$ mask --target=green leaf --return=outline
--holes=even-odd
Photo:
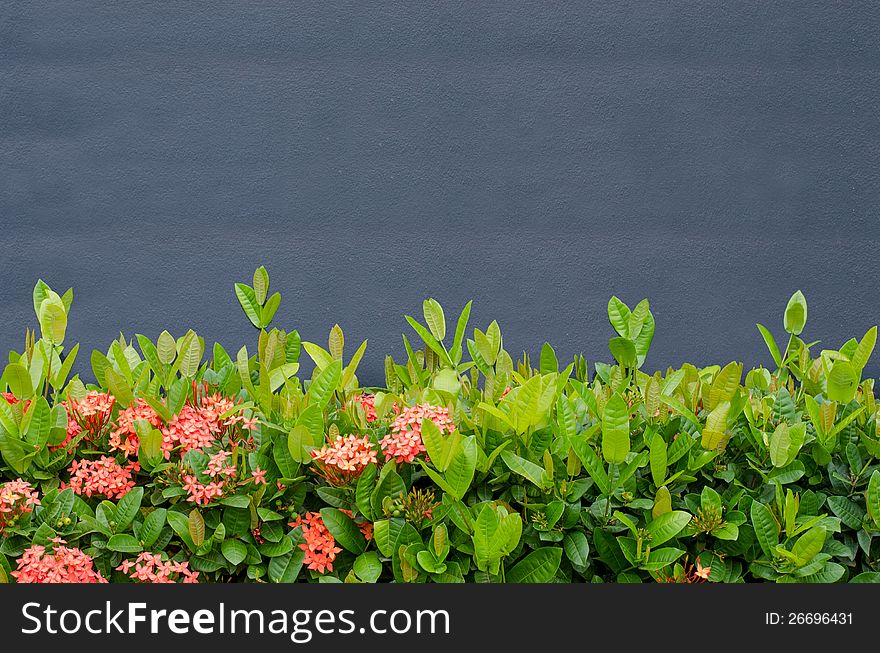
[[[146,467],[150,468],[160,463],[164,456],[161,447],[163,440],[163,434],[157,429],[150,429],[142,435],[138,435],[139,439],[138,457],[140,462]]]
[[[139,531],[138,535],[145,548],[149,549],[157,540],[166,522],[166,509],[162,508],[156,508],[146,517]]]
[[[722,401],[711,411],[706,419],[706,423],[702,430],[701,443],[702,448],[708,451],[723,451],[726,446],[728,438],[727,431],[727,421],[731,406],[730,401]]]
[[[807,318],[807,302],[802,292],[798,289],[791,297],[786,308],[784,316],[784,327],[786,332],[796,336],[800,335],[804,328]]]
[[[664,485],[659,487],[656,493],[652,510],[652,518],[656,519],[658,517],[663,514],[670,512],[672,509],[671,495],[667,487]]]
[[[267,271],[264,266],[260,266],[255,271],[253,277],[253,288],[256,304],[261,305],[265,303],[269,286],[269,276]]]
[[[627,338],[621,337],[614,337],[609,340],[608,346],[612,354],[619,364],[621,366],[625,368],[633,368],[637,366],[637,356],[635,346],[633,342]]]
[[[166,330],[159,335],[157,342],[157,354],[160,362],[166,365],[173,363],[177,355],[176,341],[172,335]]]
[[[441,305],[433,298],[429,298],[423,302],[423,312],[425,320],[433,336],[439,341],[443,341],[446,333],[446,327],[445,316]]]
[[[221,551],[224,557],[233,565],[237,565],[244,561],[247,556],[247,548],[244,543],[236,539],[225,539],[221,545]]]
[[[353,553],[358,554],[362,553],[366,548],[366,542],[356,523],[339,509],[328,507],[321,509],[320,513],[325,526],[340,546]]]
[[[585,534],[581,531],[570,531],[565,536],[563,540],[563,548],[567,557],[575,569],[585,569],[590,565],[589,551],[590,553],[589,542]]]
[[[626,402],[619,393],[615,393],[606,403],[602,420],[602,453],[606,462],[618,464],[625,462],[626,457],[630,450],[629,408]]]
[[[506,574],[505,579],[507,583],[548,583],[554,578],[561,561],[562,549],[558,547],[545,547],[534,550],[519,562]]]
[[[816,525],[801,536],[795,543],[792,549],[792,552],[799,566],[804,566],[815,556],[822,551],[825,542],[826,534],[825,528],[820,525]]]
[[[461,438],[459,447],[458,447],[444,475],[444,479],[439,479],[437,474],[421,461],[423,467],[441,488],[457,499],[462,499],[467,492],[474,477],[477,459],[477,448],[475,436]]]
[[[292,583],[296,581],[304,561],[305,552],[298,548],[296,548],[291,551],[282,555],[270,558],[268,569],[268,575],[270,580],[275,583]]]
[[[60,345],[64,342],[67,325],[67,315],[63,300],[55,293],[50,290],[48,296],[42,301],[39,311],[39,320],[42,334],[44,339],[48,342],[54,345]]]
[[[28,370],[19,362],[8,363],[3,374],[3,381],[8,385],[9,389],[16,398],[23,401],[31,398],[34,394],[33,384]]]
[[[850,528],[854,530],[860,530],[866,513],[860,506],[844,496],[836,495],[828,496],[827,504],[833,513],[845,524]]]
[[[398,542],[406,524],[402,518],[393,518],[389,519],[378,520],[374,524],[374,537],[377,547],[384,557],[391,558],[393,554],[398,548]]]
[[[184,336],[181,342],[181,346],[178,361],[180,374],[187,378],[193,378],[198,371],[201,360],[202,354],[201,342],[195,332],[191,331]]]
[[[608,316],[611,323],[618,335],[624,338],[629,337],[629,324],[630,310],[622,301],[613,295],[608,302]]]
[[[527,479],[532,483],[539,488],[543,488],[546,484],[545,471],[542,467],[507,450],[502,450],[500,456],[511,471]]]
[[[321,371],[315,379],[310,383],[306,395],[308,399],[308,405],[323,408],[328,402],[338,387],[342,371],[342,361],[335,360]]]
[[[673,538],[687,526],[691,519],[691,515],[684,511],[676,510],[661,514],[647,524],[646,529],[650,537],[650,544],[653,549]]]
[[[134,397],[132,392],[122,375],[116,372],[113,368],[108,366],[104,371],[104,378],[110,392],[117,400],[122,407],[129,407],[134,401]]]
[[[751,507],[751,520],[756,536],[758,542],[765,556],[769,559],[773,559],[773,552],[779,542],[779,527],[769,508],[764,504],[758,501],[753,501]]]
[[[339,324],[335,324],[331,329],[328,340],[328,346],[331,357],[335,360],[342,360],[344,349],[344,334]]]
[[[111,551],[126,553],[137,553],[142,551],[143,549],[138,541],[134,536],[127,534],[116,534],[111,537],[107,543],[107,548]]]
[[[756,324],[766,344],[777,367],[782,367],[782,357],[778,346],[771,332],[767,328],[760,324]]]
[[[368,521],[374,521],[374,517],[371,504],[371,495],[375,487],[376,473],[377,468],[374,463],[370,463],[364,469],[358,479],[355,492],[355,503],[360,511]]]
[[[843,403],[849,403],[854,398],[858,385],[858,377],[852,363],[846,360],[838,359],[833,362],[831,369],[827,377],[827,398],[831,401],[837,401]]]
[[[116,523],[115,530],[118,532],[124,532],[132,522],[139,512],[144,492],[144,487],[136,487],[129,491],[118,501],[115,512],[114,519]]]
[[[540,371],[542,374],[557,373],[559,366],[558,359],[552,346],[547,342],[545,342],[542,347],[540,354]]]
[[[868,514],[877,526],[880,526],[880,471],[874,470],[870,478],[866,492],[866,506]]]
[[[422,439],[431,462],[435,468],[442,472],[446,471],[460,447],[461,435],[457,432],[445,437],[431,419],[423,419],[421,427]]]
[[[852,357],[851,360],[855,368],[860,371],[865,367],[875,347],[877,339],[877,326],[872,326],[862,339]]]
[[[352,568],[357,576],[363,581],[369,583],[375,583],[381,575],[382,571],[382,563],[378,555],[375,551],[367,551],[359,556],[355,561]]]
[[[655,434],[650,443],[650,465],[652,477],[655,486],[659,487],[663,485],[666,477],[667,461],[667,444],[660,435]]]
[[[251,287],[241,283],[236,283],[234,287],[236,296],[246,315],[255,328],[260,328],[262,323],[261,308],[261,303],[257,302],[256,294]]]

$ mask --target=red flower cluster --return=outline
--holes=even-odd
[[[108,583],[94,568],[93,559],[77,548],[66,547],[63,539],[55,538],[54,552],[47,552],[45,547],[41,545],[34,545],[25,550],[17,562],[17,570],[13,570],[10,574],[20,583]]]
[[[383,438],[380,442],[380,446],[387,457],[395,459],[398,463],[405,462],[411,463],[419,454],[426,451],[421,436],[421,427],[424,419],[430,419],[443,432],[451,433],[455,430],[455,426],[450,416],[447,408],[433,406],[429,404],[420,404],[415,406],[406,408],[393,422],[391,426],[391,434]]]
[[[184,405],[182,409],[162,431],[163,435],[162,447],[166,460],[170,459],[172,450],[179,447],[181,456],[193,449],[201,450],[209,447],[216,443],[226,427],[245,420],[241,414],[225,418],[221,417],[236,406],[233,401],[218,394],[212,395],[205,394],[196,403]],[[245,428],[253,428],[253,422],[247,422]]]
[[[94,495],[99,495],[111,499],[123,497],[127,492],[136,486],[131,473],[140,470],[138,463],[130,463],[123,467],[117,463],[115,459],[107,456],[103,456],[95,461],[85,460],[80,461],[74,460],[68,470],[70,474],[70,484],[62,484],[62,488],[71,487],[76,494],[90,497]]]
[[[111,421],[112,412],[116,402],[115,398],[111,395],[96,391],[90,391],[80,401],[73,398],[61,402],[68,415],[67,435],[64,441],[57,445],[50,447],[50,450],[56,450],[68,447],[73,439],[85,432],[84,438],[91,442],[99,440],[105,433]]]
[[[115,425],[115,430],[111,432],[109,443],[110,449],[120,451],[131,457],[137,457],[139,441],[135,428],[135,422],[140,421],[148,422],[153,428],[158,428],[161,423],[160,418],[154,410],[143,398],[139,398],[136,403],[118,413]]]
[[[0,533],[8,525],[15,522],[19,516],[32,512],[34,507],[41,505],[38,494],[28,482],[19,479],[0,484]]]
[[[354,435],[343,436],[339,435],[331,444],[326,444],[320,449],[314,449],[309,453],[315,461],[317,472],[333,485],[341,486],[360,476],[366,466],[377,461],[375,446],[366,435],[360,438]]]
[[[10,405],[14,405],[20,402],[19,401],[12,392],[4,392],[0,394]],[[25,411],[30,404],[30,400],[26,400],[23,407]]]
[[[359,402],[365,411],[366,421],[369,423],[377,420],[377,415],[375,407],[375,395],[366,393],[354,397]]]
[[[207,483],[202,483],[195,474],[187,474],[182,477],[183,487],[188,493],[187,500],[200,505],[207,505],[212,501],[223,496],[227,488],[227,484],[235,478],[236,469],[226,461],[232,455],[227,451],[221,451],[211,456],[204,473],[214,480]]]
[[[168,583],[197,583],[199,573],[190,570],[187,562],[181,562],[163,561],[161,555],[147,552],[140,553],[135,561],[126,560],[116,569],[128,575],[133,580],[151,584]]]
[[[308,568],[323,574],[327,571],[333,572],[333,562],[342,549],[336,545],[335,539],[326,527],[319,512],[307,512],[305,516],[297,516],[296,520],[288,525],[294,528],[301,526],[303,535],[306,541],[298,546],[305,552],[304,561]],[[357,525],[367,540],[372,539],[373,525],[365,522]],[[343,510],[348,516],[352,515],[351,511]]]

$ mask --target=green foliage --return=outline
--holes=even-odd
[[[863,378],[877,341],[877,327],[835,349],[820,350],[801,339],[808,325],[804,294],[795,292],[781,317],[788,343],[781,349],[769,327],[757,325],[773,367],[744,370],[741,363],[644,370],[656,323],[646,299],[631,308],[615,297],[608,302],[609,352],[590,369],[580,354],[567,366],[550,343],[516,358],[506,350],[499,323],[470,327],[471,302],[450,317],[435,298],[424,301],[419,319],[409,316],[400,357],[385,357],[385,387],[362,388],[357,372],[368,345],[350,346],[339,323],[331,326],[325,343],[302,342],[297,331],[270,328],[282,296],[269,293],[269,273],[260,266],[249,284],[235,284],[235,296],[259,336],[232,355],[217,343],[209,347],[197,333],[124,336],[89,356],[92,379],[71,376],[79,346],[64,349],[73,292],[60,296],[40,280],[32,293],[38,331],[28,331],[22,353],[10,352],[0,380],[0,482],[26,481],[41,501],[0,513],[0,555],[11,564],[0,578],[9,581],[23,552],[36,544],[53,549],[60,538],[92,558],[94,569],[113,582],[133,581],[129,563],[148,552],[209,582],[316,582],[873,582],[880,578],[880,439],[873,379]],[[102,487],[89,470],[104,464],[123,484],[119,490]],[[301,374],[301,349],[314,365]]]

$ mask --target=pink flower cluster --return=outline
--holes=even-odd
[[[353,435],[343,436],[339,435],[331,444],[326,444],[320,449],[314,449],[310,453],[315,462],[319,473],[331,484],[339,486],[344,485],[360,475],[366,466],[377,461],[377,453],[374,445],[367,436],[359,437]]]
[[[148,583],[197,583],[199,572],[190,571],[188,562],[181,562],[163,561],[161,555],[147,552],[140,553],[135,561],[126,560],[116,569],[128,575],[133,580]]]
[[[455,430],[455,426],[450,416],[447,408],[434,406],[427,404],[420,404],[406,409],[396,417],[391,426],[391,433],[380,441],[380,445],[387,458],[393,458],[399,463],[404,462],[411,463],[420,454],[426,451],[422,440],[421,429],[423,420],[430,419],[438,428],[442,432],[451,433]]]
[[[54,552],[48,552],[43,545],[34,545],[25,550],[17,562],[17,569],[10,573],[20,583],[107,583],[106,579],[94,569],[93,559],[78,548],[67,547],[63,539],[55,538]]]
[[[365,412],[366,420],[369,423],[377,421],[377,415],[375,407],[375,395],[366,393],[354,397],[362,406]]]
[[[161,420],[155,411],[143,398],[139,398],[136,403],[118,413],[115,424],[115,429],[110,433],[109,444],[110,448],[124,453],[130,457],[137,457],[139,442],[135,427],[136,421],[145,421],[155,428],[160,426]]]
[[[235,478],[236,469],[226,461],[232,455],[227,451],[220,451],[210,457],[205,473],[213,480],[207,483],[202,483],[195,474],[186,474],[182,477],[183,483],[182,488],[188,492],[187,500],[198,505],[207,505],[212,501],[223,496],[227,488],[227,484]]]
[[[163,435],[162,447],[166,460],[170,459],[172,450],[179,447],[181,456],[192,449],[201,450],[210,447],[216,443],[226,427],[241,422],[244,428],[254,429],[255,420],[247,420],[239,413],[226,418],[221,417],[236,406],[233,401],[218,394],[210,395],[204,394],[197,403],[184,405],[182,409],[162,431]]]
[[[116,400],[112,395],[96,391],[90,391],[80,401],[71,397],[66,401],[61,402],[68,415],[67,435],[64,441],[57,445],[50,447],[50,450],[56,450],[68,447],[73,439],[85,431],[85,438],[92,442],[102,437],[110,424],[112,413]]]
[[[76,494],[90,497],[94,495],[104,496],[109,499],[119,499],[136,486],[131,474],[141,469],[137,463],[129,463],[124,467],[117,463],[115,459],[108,456],[103,456],[95,461],[85,460],[74,460],[68,470],[70,477],[70,482],[61,487],[71,487]]]
[[[8,525],[16,520],[21,515],[32,512],[34,507],[41,505],[38,494],[28,482],[19,479],[0,484],[0,533]]]

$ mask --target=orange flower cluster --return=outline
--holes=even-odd
[[[326,527],[319,512],[308,512],[303,516],[297,516],[296,520],[289,524],[292,528],[301,527],[303,535],[306,541],[298,546],[305,552],[304,562],[310,570],[317,571],[322,574],[326,571],[333,572],[333,563],[337,555],[343,550],[336,545],[335,539]],[[366,522],[357,525],[367,540],[372,539],[373,529],[372,524]],[[349,516],[353,516],[351,511],[341,510]]]
[[[107,583],[106,579],[94,569],[93,559],[78,548],[67,547],[64,540],[56,537],[54,551],[48,552],[43,545],[34,545],[25,550],[17,562],[17,569],[10,572],[18,583]]]
[[[375,396],[372,394],[365,393],[355,397],[355,400],[359,402],[365,411],[366,421],[369,423],[377,421],[377,415],[375,407]]]
[[[368,436],[358,437],[354,435],[343,436],[339,435],[332,443],[326,444],[320,449],[314,449],[310,453],[315,462],[316,471],[331,484],[337,486],[345,485],[354,479],[360,476],[366,466],[377,461],[375,445],[370,441]]]
[[[27,482],[20,479],[0,484],[0,533],[7,525],[14,524],[21,515],[32,512],[34,507],[41,505],[36,490]]]
[[[135,561],[126,560],[116,569],[128,575],[133,580],[151,584],[184,583],[197,583],[199,572],[195,572],[189,569],[188,562],[181,562],[163,561],[161,555],[147,552],[140,553]]]
[[[155,428],[160,426],[161,420],[153,408],[142,398],[138,398],[136,403],[120,411],[117,416],[114,430],[110,433],[109,444],[111,450],[119,451],[132,458],[137,458],[139,442],[135,427],[136,421],[145,421]]]
[[[80,401],[71,397],[66,401],[61,402],[68,415],[67,435],[64,441],[57,445],[49,448],[52,451],[68,447],[72,440],[84,432],[84,438],[90,442],[95,442],[102,438],[111,422],[112,412],[116,402],[115,398],[111,395],[96,391],[90,391]]]
[[[411,463],[420,454],[426,451],[421,436],[421,428],[423,420],[431,419],[441,432],[451,433],[455,430],[455,426],[450,416],[447,408],[434,406],[427,404],[420,404],[415,406],[406,408],[393,422],[391,426],[391,433],[380,441],[380,445],[387,458],[393,458],[399,463],[404,462]]]
[[[96,495],[112,499],[122,498],[126,493],[135,487],[135,483],[132,477],[132,473],[140,470],[138,463],[129,463],[124,467],[118,464],[115,459],[108,456],[103,456],[95,461],[85,460],[73,460],[68,470],[71,481],[67,484],[62,484],[62,488],[71,487],[76,494],[89,497]]]

